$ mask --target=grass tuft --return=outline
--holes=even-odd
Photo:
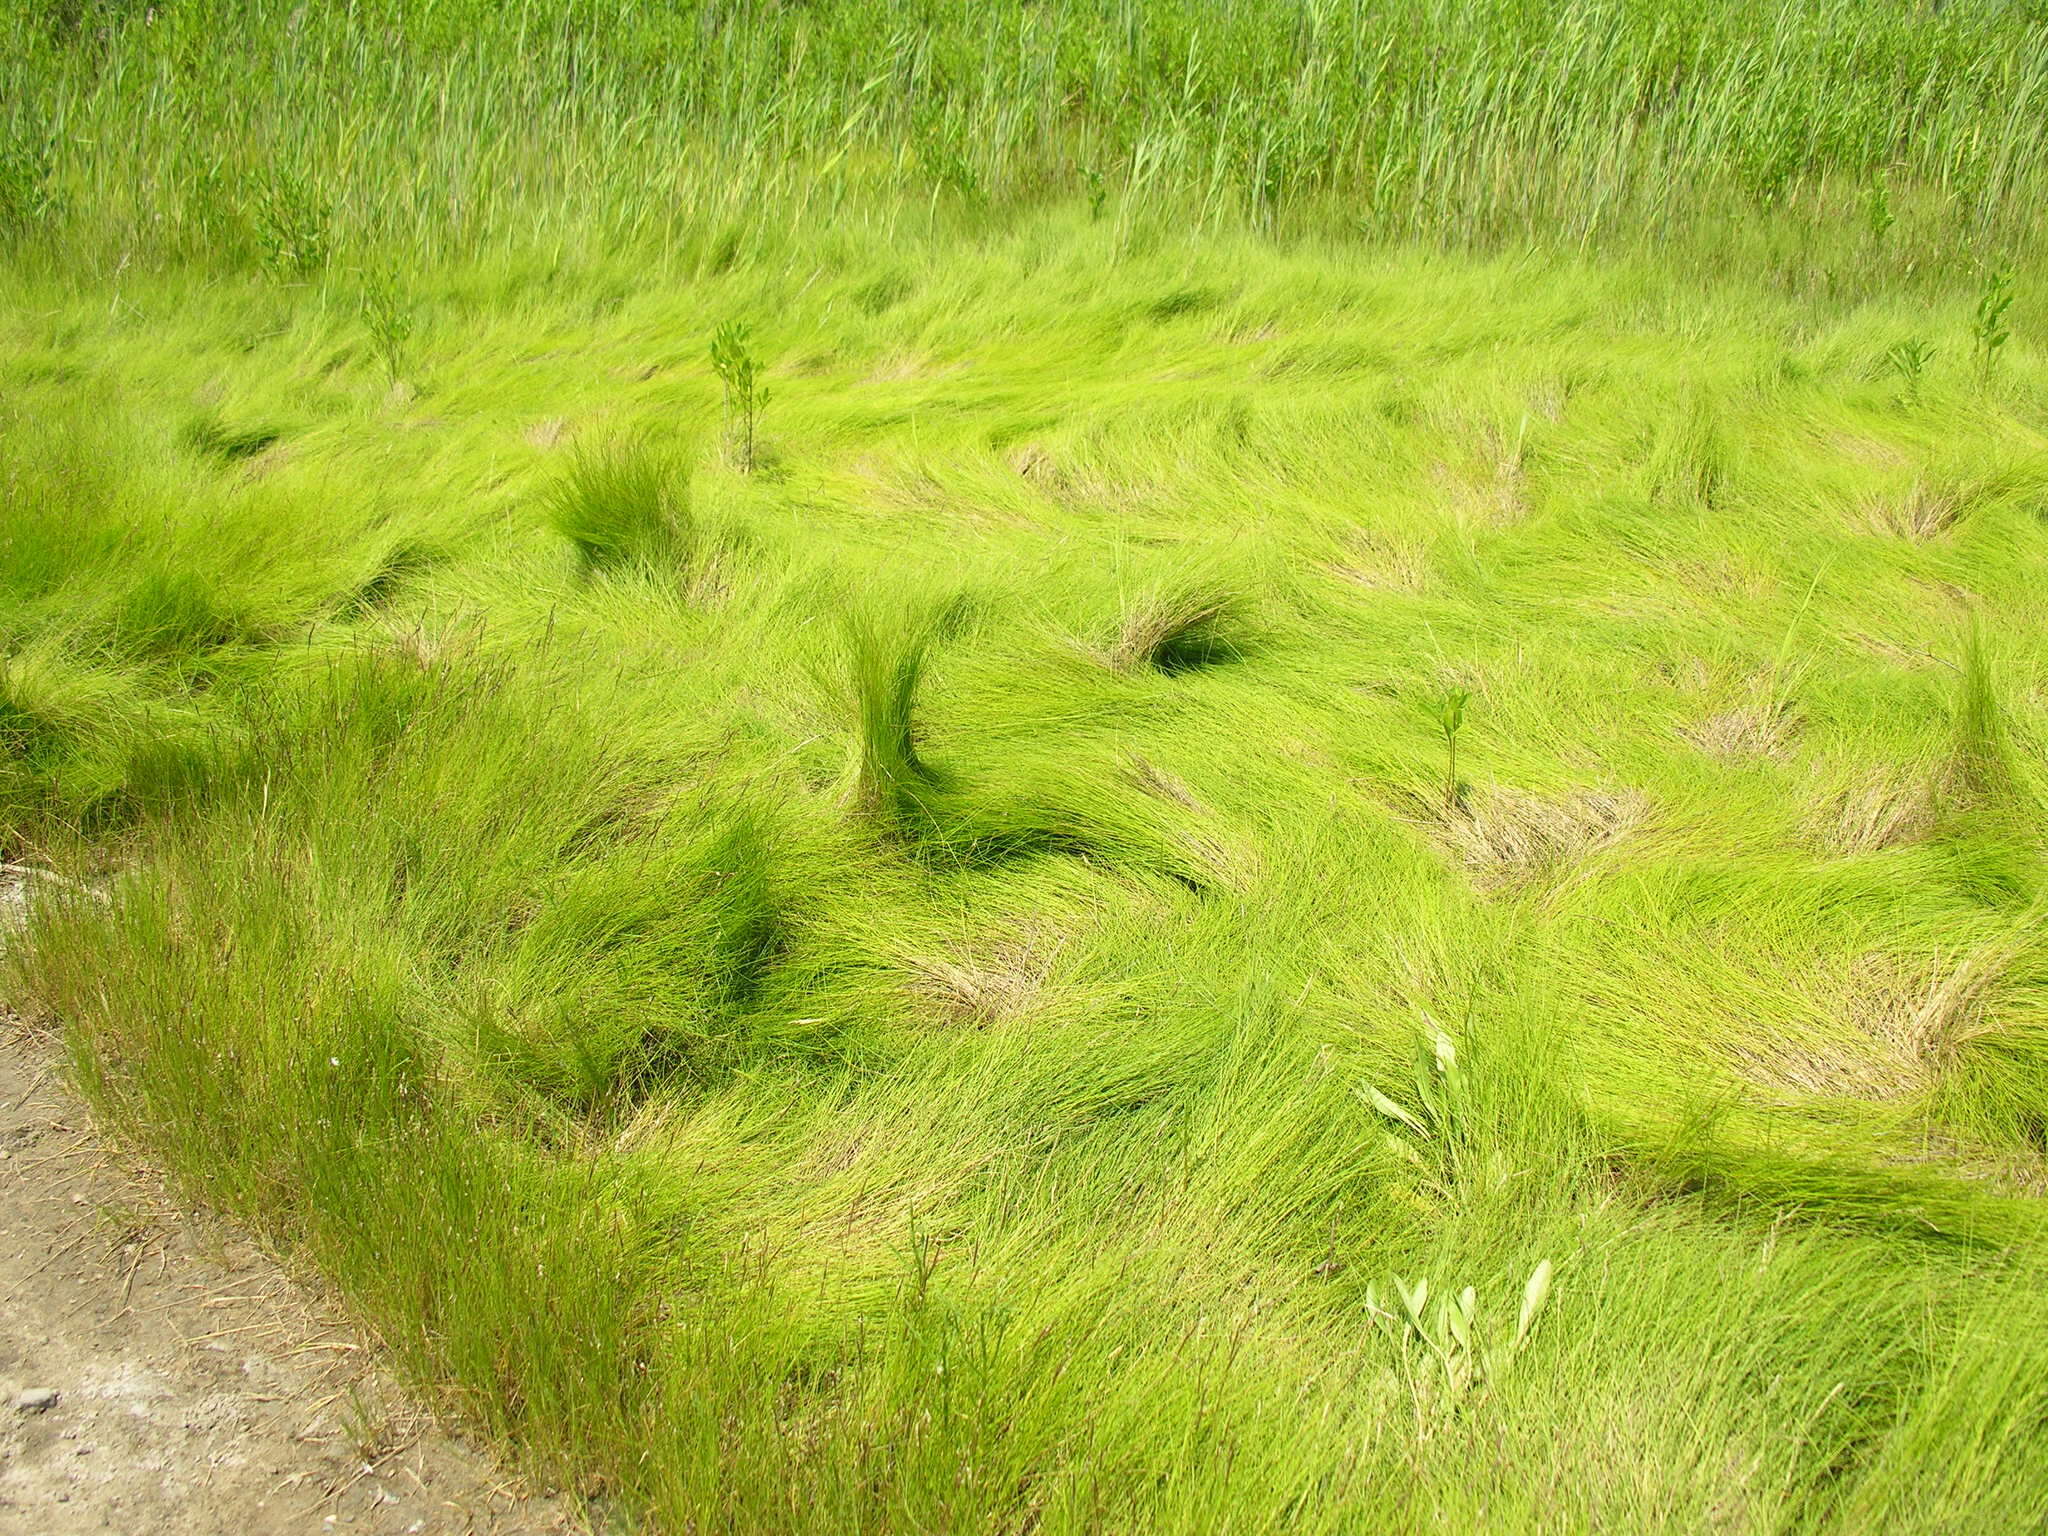
[[[238,427],[230,425],[218,413],[209,411],[193,417],[180,430],[179,441],[193,453],[225,463],[232,463],[253,458],[278,442],[281,435],[278,431],[265,427]]]
[[[1178,675],[1237,660],[1242,656],[1246,635],[1246,604],[1241,595],[1201,576],[1167,579],[1144,588],[1127,601],[1115,631],[1101,654],[1112,670],[1128,673],[1148,669],[1170,675]]]
[[[846,677],[854,716],[854,751],[850,774],[852,802],[857,812],[893,833],[906,833],[923,823],[940,786],[940,777],[919,753],[916,705],[936,631],[935,621],[895,623],[858,611],[847,614],[842,625]]]
[[[691,475],[688,460],[641,440],[623,439],[592,447],[577,446],[570,465],[546,493],[549,526],[571,546],[585,574],[631,569],[670,570],[686,565],[696,551],[696,530],[690,498]]]

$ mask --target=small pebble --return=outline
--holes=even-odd
[[[17,1411],[25,1413],[38,1413],[48,1410],[58,1402],[60,1395],[55,1388],[39,1387],[20,1392],[14,1399],[14,1406]]]

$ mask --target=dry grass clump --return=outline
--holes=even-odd
[[[961,479],[949,482],[922,464],[895,464],[866,454],[849,465],[852,476],[859,481],[862,505],[879,513],[905,514],[924,519],[942,517],[980,529],[1029,529],[1040,521],[1027,498],[1018,497],[1013,488]]]
[[[1362,528],[1352,536],[1342,556],[1325,568],[1341,579],[1367,589],[1416,593],[1426,590],[1430,579],[1428,551],[1418,543]]]
[[[1495,422],[1484,422],[1470,432],[1471,451],[1463,464],[1437,463],[1432,475],[1446,494],[1458,523],[1490,528],[1510,527],[1525,521],[1532,508],[1528,485],[1525,419],[1520,430],[1510,434]]]
[[[1760,1083],[1802,1095],[1896,1101],[1919,1095],[1931,1086],[1945,1062],[1961,1045],[1990,1031],[1985,998],[2015,955],[2011,944],[1987,944],[1953,958],[1935,954],[1911,959],[1891,954],[1869,954],[1851,966],[1834,1009],[1843,1034],[1825,1041],[1784,1037],[1742,1050],[1744,1075]]]
[[[543,450],[552,449],[561,444],[570,431],[570,425],[567,418],[556,415],[542,418],[526,428],[523,434],[526,441],[533,447]]]
[[[1129,673],[1148,668],[1173,675],[1234,659],[1240,654],[1235,622],[1242,615],[1242,598],[1218,584],[1196,577],[1161,582],[1141,591],[1127,603],[1115,632],[1100,650],[1101,659],[1115,672]]]
[[[481,613],[467,612],[435,624],[422,620],[387,623],[384,649],[424,671],[432,671],[441,666],[471,659],[476,655],[484,634],[484,621]]]
[[[1797,731],[1797,715],[1785,700],[1765,697],[1709,716],[1691,725],[1679,727],[1680,735],[1709,756],[1731,761],[1783,757]]]
[[[1917,476],[1904,492],[1868,498],[1860,508],[1861,522],[1873,533],[1904,538],[1918,544],[1929,543],[1952,531],[1976,500],[1974,488],[1966,485],[1936,482]]]
[[[1012,450],[1006,459],[1010,469],[1053,502],[1067,510],[1112,509],[1125,513],[1156,509],[1167,502],[1166,492],[1156,481],[1058,457],[1042,443],[1024,442]]]
[[[1141,755],[1132,754],[1126,762],[1131,781],[1147,793],[1179,804],[1187,808],[1209,814],[1208,810],[1182,778],[1157,765]]]
[[[1845,640],[1866,653],[1888,664],[1911,670],[1919,670],[1946,664],[1943,659],[1924,647],[1916,647],[1868,630],[1851,630],[1844,633]]]
[[[1849,783],[1835,785],[1817,796],[1809,806],[1805,828],[1812,843],[1828,854],[1844,857],[1878,852],[1922,841],[1934,828],[1938,807],[1938,787],[1934,777],[1923,771],[1899,767],[1880,767]]]
[[[911,972],[911,991],[937,1008],[950,1023],[973,1028],[984,1028],[1026,1017],[1043,1005],[1056,948],[1041,946],[1029,940],[1005,940],[978,954],[959,956],[908,956],[905,963]]]
[[[1502,785],[1464,787],[1456,809],[1446,810],[1441,795],[1399,792],[1395,812],[1423,829],[1465,867],[1482,891],[1502,891],[1555,879],[1569,867],[1620,842],[1647,821],[1651,807],[1647,797],[1634,789],[1611,791],[1580,789],[1558,796],[1544,796]]]
[[[1551,878],[1567,866],[1614,845],[1644,823],[1650,808],[1647,797],[1631,789],[1612,793],[1581,789],[1559,798],[1548,798],[1496,785],[1466,797],[1463,816],[1451,816],[1442,821],[1443,834],[1482,886],[1497,888]]]

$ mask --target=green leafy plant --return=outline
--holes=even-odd
[[[1452,1038],[1434,1022],[1416,1041],[1411,1079],[1412,1104],[1403,1104],[1369,1083],[1358,1086],[1358,1095],[1389,1123],[1384,1147],[1408,1167],[1416,1183],[1389,1186],[1400,1198],[1423,1213],[1435,1215],[1454,1199],[1461,1155],[1472,1141],[1470,1090]]]
[[[1384,1299],[1376,1283],[1366,1287],[1366,1307],[1377,1323],[1411,1348],[1419,1347],[1439,1370],[1438,1403],[1453,1413],[1471,1392],[1501,1380],[1524,1350],[1550,1298],[1554,1276],[1553,1262],[1544,1258],[1526,1279],[1512,1329],[1500,1325],[1489,1338],[1487,1323],[1480,1310],[1477,1287],[1467,1285],[1453,1294],[1433,1290],[1426,1276],[1410,1282],[1397,1275],[1389,1277],[1393,1296]]]
[[[1554,1266],[1546,1258],[1524,1284],[1520,1308],[1512,1330],[1486,1337],[1475,1287],[1434,1294],[1427,1277],[1410,1282],[1393,1275],[1391,1306],[1375,1284],[1367,1286],[1366,1305],[1377,1321],[1409,1346],[1420,1346],[1441,1372],[1436,1401],[1453,1409],[1472,1389],[1500,1379],[1523,1349],[1550,1294]],[[1471,1090],[1452,1038],[1434,1023],[1416,1042],[1411,1104],[1403,1104],[1370,1083],[1359,1085],[1358,1095],[1389,1123],[1386,1145],[1403,1162],[1425,1173],[1431,1203],[1410,1191],[1410,1197],[1426,1209],[1439,1210],[1450,1200],[1460,1146],[1472,1144],[1476,1129],[1469,1123]]]
[[[1972,337],[1981,377],[1988,382],[2001,351],[2011,338],[2006,316],[2014,300],[2012,273],[2002,270],[1991,273],[1980,293],[1972,324]]]
[[[1466,709],[1471,697],[1470,690],[1454,687],[1447,690],[1430,708],[1430,716],[1440,732],[1446,747],[1446,765],[1444,803],[1447,812],[1456,810],[1461,798],[1457,767],[1458,739],[1464,726]]]
[[[1108,189],[1106,179],[1100,170],[1091,165],[1079,167],[1089,207],[1091,222],[1099,221],[1104,211],[1108,197]]]
[[[404,359],[406,346],[415,331],[416,314],[407,294],[394,274],[387,272],[365,273],[360,300],[362,317],[390,383],[398,382]]]
[[[330,203],[314,181],[292,168],[280,166],[260,185],[248,212],[261,262],[274,276],[303,276],[325,265],[329,248]]]
[[[711,364],[722,385],[726,431],[737,447],[741,469],[750,474],[757,465],[757,419],[769,400],[768,391],[759,383],[760,363],[750,348],[748,328],[737,322],[727,322],[714,333],[710,348]]]
[[[1906,338],[1894,343],[1884,352],[1882,362],[1901,382],[1906,400],[1914,405],[1919,402],[1922,383],[1937,349],[1919,338]]]

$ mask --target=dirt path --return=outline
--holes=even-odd
[[[366,1348],[228,1221],[178,1209],[149,1171],[109,1153],[62,1080],[55,1048],[0,1009],[0,1534],[38,1536],[107,1531],[165,1536],[269,1536],[273,1533],[472,1533],[489,1536],[581,1530],[557,1501],[518,1496],[484,1458],[428,1424],[377,1370]]]

